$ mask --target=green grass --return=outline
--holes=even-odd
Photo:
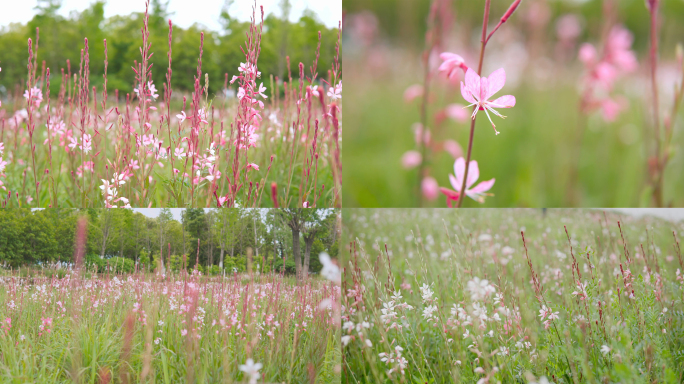
[[[297,287],[291,279],[271,275],[230,277],[224,280],[188,277],[186,286],[182,274],[165,281],[154,275],[118,276],[119,283],[110,276],[83,278],[71,273],[64,279],[34,277],[28,280],[5,274],[0,285],[0,319],[11,318],[11,329],[0,329],[0,383],[84,383],[123,382],[176,383],[180,382],[215,383],[246,382],[250,380],[238,368],[249,358],[263,365],[260,382],[323,383],[339,382],[339,328],[331,325],[333,320],[327,310],[318,309],[318,303],[331,292],[331,287],[318,279]],[[40,332],[41,318],[53,318],[51,333]],[[141,303],[140,310],[134,311],[135,302]],[[188,311],[180,311],[183,304],[188,306]],[[180,331],[184,329],[189,332],[184,337]],[[266,334],[273,330],[273,338]],[[126,354],[127,343],[131,352]],[[132,336],[126,337],[127,329]]]
[[[533,210],[529,209],[465,210],[456,213],[446,210],[349,210],[344,211],[343,223],[348,241],[354,241],[355,251],[344,260],[345,267],[342,322],[344,335],[342,363],[344,383],[537,383],[542,376],[555,383],[681,383],[684,378],[684,301],[683,259],[675,247],[672,231],[676,231],[680,240],[684,225],[651,218],[641,219],[593,210]],[[381,361],[381,353],[391,353],[398,344],[406,361],[405,373],[387,371],[397,365]],[[473,297],[470,285],[476,278],[486,280],[494,291],[483,297]],[[538,313],[544,304],[559,314],[546,328]],[[574,295],[578,281],[586,285],[586,300]],[[536,292],[532,279],[532,268],[541,284],[541,295]],[[486,308],[486,320],[481,320],[476,312],[476,305]],[[393,309],[397,317],[383,318],[387,306]],[[531,268],[528,263],[520,232],[524,232]],[[431,320],[424,315],[426,308],[435,305]],[[421,287],[429,287],[433,295],[424,298]],[[625,283],[632,283],[627,292],[634,291],[634,299],[625,294]],[[632,273],[625,281],[621,268]],[[458,315],[457,306],[462,308],[464,317]],[[564,228],[571,238],[572,252]],[[413,308],[400,307],[404,302]]]

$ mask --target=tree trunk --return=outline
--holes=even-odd
[[[301,272],[301,262],[300,245],[299,240],[300,242],[300,232],[298,227],[292,227],[293,243],[293,248],[294,260],[296,268],[296,274],[297,282],[299,283],[302,277]]]
[[[160,218],[159,220],[160,234],[160,261],[161,273],[165,272],[164,271],[163,252],[163,226]]]
[[[225,235],[226,219],[224,215],[223,225],[221,231],[221,241],[220,243],[221,247],[220,260],[219,267],[223,270],[224,257],[225,247]]]
[[[308,280],[308,275],[310,259],[310,253],[312,246],[313,243],[315,239],[315,233],[311,233],[304,236],[305,244],[304,266],[303,267],[303,277]]]
[[[255,259],[257,260],[259,259],[258,248],[257,230],[256,227],[256,216],[254,219],[254,227],[255,245]],[[259,269],[260,268],[257,268],[257,272]]]

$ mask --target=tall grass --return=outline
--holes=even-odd
[[[250,358],[262,365],[259,382],[328,383],[339,379],[339,327],[331,309],[319,307],[324,298],[339,301],[339,286],[314,279],[297,287],[292,279],[275,274],[263,275],[238,275],[209,279],[197,273],[173,275],[135,274],[131,275],[93,274],[70,271],[63,278],[40,276],[22,278],[15,273],[0,277],[0,315],[3,325],[0,335],[0,382],[72,383],[146,382],[169,383],[222,383],[247,382],[252,378],[240,369]]]
[[[299,71],[283,79],[259,72],[264,10],[254,5],[250,27],[244,37],[244,61],[239,68],[223,68],[225,76],[211,79],[202,69],[204,33],[197,36],[197,74],[173,74],[174,45],[172,20],[168,22],[168,46],[151,46],[147,0],[141,31],[140,58],[131,63],[130,80],[136,92],[129,94],[107,94],[108,41],[84,41],[79,64],[67,61],[62,71],[39,65],[39,28],[34,39],[28,39],[27,81],[4,104],[0,116],[0,206],[5,207],[172,207],[282,207],[339,207],[341,203],[341,98],[340,29],[334,61],[331,68],[319,68],[320,40],[310,63],[299,63]],[[94,50],[104,51],[103,90],[90,84],[90,52]],[[173,91],[173,81],[191,76],[194,91],[186,96]],[[168,68],[152,67],[149,59],[155,54],[168,56]],[[62,76],[59,94],[49,95],[50,76]],[[153,84],[151,71],[165,71],[166,83]],[[219,94],[209,94],[209,81],[223,85]]]
[[[684,377],[684,262],[679,242],[684,225],[651,219],[638,219],[590,210],[470,210],[456,214],[441,210],[347,210],[344,222],[350,244],[343,286],[343,383],[389,382],[476,383],[652,383],[680,383]]]

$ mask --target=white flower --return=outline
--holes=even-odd
[[[420,287],[422,298],[425,301],[432,299],[432,297],[434,293],[431,289],[427,284],[423,284],[423,285],[424,286]]]
[[[343,345],[343,346],[347,346],[351,339],[351,336],[347,335],[341,337],[341,341]]]
[[[433,314],[437,309],[438,308],[434,305],[433,305],[426,307],[423,311],[423,315],[425,319],[431,319],[433,316]]]
[[[493,285],[489,284],[489,280],[481,280],[477,277],[474,277],[472,280],[468,281],[467,286],[468,291],[470,291],[471,295],[471,299],[474,301],[479,301],[496,292],[496,290]]]
[[[249,358],[244,365],[240,365],[239,368],[240,371],[245,372],[246,375],[249,376],[249,384],[256,384],[261,375],[258,371],[264,366],[260,363],[255,363],[253,359]]]
[[[327,279],[334,282],[339,286],[341,282],[341,273],[339,267],[335,264],[327,253],[322,253],[319,255],[319,259],[323,267],[320,274]]]
[[[606,356],[611,350],[611,348],[606,345],[602,345],[600,350],[603,355]]]
[[[184,121],[187,117],[184,111],[182,111],[181,114],[177,114],[176,117],[178,118],[180,123],[183,123]]]

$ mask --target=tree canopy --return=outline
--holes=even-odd
[[[247,271],[251,264],[252,271],[268,272],[273,271],[294,274],[297,268],[294,263],[293,238],[290,234],[290,229],[277,209],[189,209],[181,211],[181,220],[176,220],[170,210],[162,209],[157,217],[152,218],[130,209],[44,209],[46,210],[10,209],[0,210],[0,265],[6,268],[35,265],[46,266],[58,262],[73,263],[77,219],[81,216],[87,217],[86,264],[103,272],[107,265],[120,265],[119,271],[152,270],[163,267],[173,270],[198,268],[202,272],[215,274]],[[313,237],[307,241],[310,231],[303,231],[301,237],[313,256],[309,265],[309,273],[317,273],[321,268],[317,255],[324,251],[336,258],[339,243],[338,210],[326,209],[307,209],[307,213],[317,229]]]
[[[36,8],[37,14],[26,24],[14,23],[0,31],[0,64],[2,71],[0,78],[0,95],[6,96],[15,92],[23,93],[27,76],[28,38],[34,40],[34,53],[37,45],[38,76],[41,70],[41,62],[51,69],[51,93],[56,96],[61,84],[61,69],[66,73],[77,74],[85,37],[89,42],[91,85],[101,88],[104,81],[104,42],[106,38],[108,55],[107,78],[108,91],[119,90],[121,97],[134,89],[134,73],[131,67],[140,57],[139,48],[142,44],[141,30],[144,8],[125,16],[104,17],[105,0],[95,1],[86,10],[63,17],[57,13],[61,5],[58,0],[40,1]],[[207,14],[214,12],[220,15],[223,30],[212,31],[197,23],[186,29],[173,25],[172,58],[172,89],[182,91],[192,91],[199,53],[200,33],[205,33],[202,63],[202,70],[209,75],[209,93],[216,93],[223,89],[226,74],[230,77],[237,74],[240,63],[245,59],[241,49],[250,24],[232,17],[225,8],[216,10],[206,9]],[[265,19],[259,66],[266,82],[272,76],[287,80],[289,71],[294,78],[299,76],[298,66],[301,61],[307,69],[316,58],[319,30],[321,34],[321,49],[317,67],[329,69],[334,58],[338,31],[321,23],[312,12],[306,11],[295,24],[270,13]],[[169,18],[174,21],[167,9],[167,2],[156,0],[151,3],[149,22],[153,69],[152,78],[160,90],[165,78],[168,61]],[[67,59],[70,63],[70,71],[67,65]],[[287,55],[290,60],[287,67]]]

